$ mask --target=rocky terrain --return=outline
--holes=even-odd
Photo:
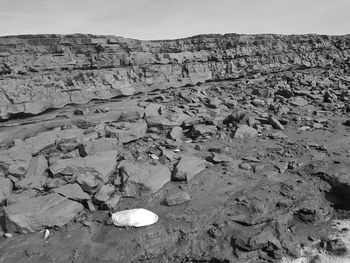
[[[0,232],[0,262],[231,262],[350,262],[350,59],[350,36],[292,35],[229,35],[202,35],[184,39],[161,41],[142,41],[111,36],[75,35],[37,35],[0,38]],[[113,226],[110,213],[133,208],[146,208],[160,216],[156,224],[140,228],[125,228]]]

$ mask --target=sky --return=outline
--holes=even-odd
[[[310,33],[336,35],[350,34],[350,0],[0,0],[0,35],[37,34],[59,34],[82,33],[115,35],[145,40],[158,39],[171,39],[191,36],[199,34],[216,33],[222,34],[227,33],[253,34],[262,33],[293,34],[306,34]]]

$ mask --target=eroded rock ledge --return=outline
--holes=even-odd
[[[350,35],[344,36],[296,35],[289,36],[277,35],[239,35],[235,34],[219,35],[201,35],[183,39],[160,41],[143,41],[113,36],[76,35],[33,35],[0,37],[0,119],[6,119],[18,113],[37,114],[49,108],[59,108],[71,103],[82,104],[94,99],[106,99],[121,95],[131,95],[137,92],[196,84],[212,80],[234,79],[249,75],[273,73],[293,69],[319,67],[325,68],[337,64],[347,63],[350,56]]]

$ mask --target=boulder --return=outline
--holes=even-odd
[[[117,162],[118,151],[114,150],[110,151],[100,152],[93,155],[87,156],[83,158],[60,159],[55,162],[50,168],[51,172],[55,176],[59,174],[75,175],[92,173],[97,174],[100,179],[104,182],[108,181],[108,177],[114,172]]]
[[[171,172],[167,166],[159,164],[158,165],[144,164],[134,162],[126,161],[122,161],[120,164],[119,169],[122,180],[122,185],[128,189],[134,189],[136,193],[141,195],[144,193],[154,193],[161,189],[165,184],[171,180]]]
[[[116,124],[111,127],[107,127],[106,130],[107,134],[112,138],[117,138],[120,143],[126,143],[137,140],[145,136],[145,135],[147,131],[147,124],[144,122],[131,123],[127,122],[121,122]]]
[[[120,153],[121,152],[123,148],[122,144],[120,144],[117,138],[100,138],[100,139],[89,141],[79,145],[78,149],[81,156],[84,157],[88,155],[93,155],[97,153],[111,150],[115,150],[119,152]]]
[[[87,200],[91,198],[87,193],[83,191],[79,184],[75,183],[73,184],[67,184],[62,186],[58,188],[53,189],[53,191],[61,195],[70,199],[76,200],[78,201]]]
[[[16,182],[16,187],[20,188],[21,189],[35,189],[42,190],[47,180],[46,171],[48,168],[48,162],[44,156],[40,155],[34,158],[33,158],[26,173],[25,178],[18,182]]]
[[[1,203],[7,199],[10,195],[11,194],[13,189],[13,185],[10,179],[6,178],[4,178],[0,177],[0,203]]]
[[[15,231],[21,233],[33,232],[56,226],[63,226],[75,218],[77,214],[83,210],[83,206],[79,203],[68,199],[56,193],[49,194],[25,200],[22,200],[4,208],[6,220],[6,227],[9,232]]]
[[[234,138],[244,139],[245,138],[252,138],[257,136],[258,135],[258,131],[257,130],[253,128],[248,126],[249,125],[243,125],[238,128],[237,129],[235,133]]]
[[[193,156],[183,156],[177,164],[174,170],[173,175],[173,179],[176,180],[185,181],[183,180],[189,181],[194,178],[194,176],[206,168],[206,161],[200,158]]]

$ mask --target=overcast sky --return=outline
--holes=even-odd
[[[350,0],[0,0],[0,35],[51,33],[79,33],[108,34],[141,39],[169,39],[190,36],[205,33],[271,33],[294,34],[316,33],[321,34],[350,34]]]

